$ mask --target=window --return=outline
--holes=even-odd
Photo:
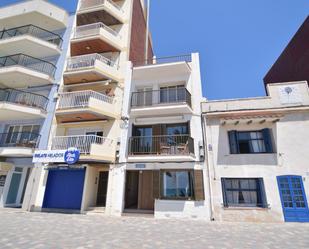
[[[185,124],[167,124],[166,127],[166,135],[187,135],[189,134],[188,123],[183,123]]]
[[[186,90],[184,85],[178,85],[178,86],[160,87],[160,103],[166,103],[179,102],[186,101]]]
[[[267,203],[264,188],[263,179],[259,178],[243,178],[239,179],[235,178],[222,178],[222,185],[223,193],[224,207],[260,207],[267,208]]]
[[[133,138],[131,146],[131,150],[135,152],[136,153],[149,153],[153,152],[153,130],[152,126],[146,127],[135,127],[137,126],[133,127],[133,134],[134,138]]]
[[[229,131],[228,134],[230,146],[230,153],[233,154],[240,154],[263,153],[273,153],[272,141],[271,138],[270,129],[262,129],[264,130],[256,131]]]
[[[14,126],[10,126],[8,129],[8,130],[5,142],[7,144],[26,143],[30,142],[31,141],[36,141],[38,138],[39,137],[40,125],[16,125]]]
[[[103,137],[103,131],[90,131],[85,133],[87,134],[85,135],[92,135],[96,136]]]
[[[189,171],[188,170],[184,171],[162,171],[161,176],[162,181],[161,190],[161,197],[165,199],[193,199],[194,195],[193,190],[193,171]]]

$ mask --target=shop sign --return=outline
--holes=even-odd
[[[67,164],[71,165],[72,164],[76,164],[74,163],[78,162],[80,155],[80,151],[78,149],[74,148],[71,148],[67,150],[64,155],[64,159]]]
[[[32,162],[35,163],[63,163],[72,164],[76,163],[79,159],[80,153],[78,149],[74,148],[70,148],[67,150],[43,150],[35,151],[33,155],[33,159]]]

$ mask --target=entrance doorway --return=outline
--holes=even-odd
[[[280,195],[284,216],[286,222],[309,222],[309,211],[305,193],[303,185],[302,176],[278,176],[277,178]]]
[[[101,207],[105,207],[106,205],[107,190],[108,186],[108,178],[109,172],[107,171],[103,171],[99,172],[98,190],[97,195],[97,199],[96,206]]]
[[[150,211],[154,211],[153,183],[153,171],[144,170],[142,171],[127,171],[126,176],[126,180],[125,203],[125,209],[129,210]]]

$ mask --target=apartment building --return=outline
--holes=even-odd
[[[119,163],[113,166],[110,174],[113,179],[108,187],[111,191],[109,203],[111,207],[111,215],[125,215],[129,213],[140,213],[153,214],[157,218],[191,218],[208,219],[209,209],[205,205],[205,201],[203,180],[205,171],[200,111],[200,104],[202,97],[199,61],[198,53],[190,55],[161,58],[155,58],[145,61],[135,62],[133,66],[129,64],[125,84],[122,118],[123,119]]]
[[[27,197],[31,191],[31,187],[26,183],[31,182],[35,173],[32,155],[35,149],[46,149],[50,123],[54,108],[53,96],[57,90],[57,84],[62,72],[63,63],[62,54],[65,48],[65,39],[69,16],[65,10],[45,1],[33,0],[14,4],[0,8],[0,207],[16,207],[27,206],[28,202]]]
[[[111,179],[110,169],[119,159],[120,136],[122,123],[121,117],[123,94],[128,61],[145,60],[146,50],[146,31],[145,10],[143,1],[137,0],[80,0],[78,3],[63,76],[57,97],[57,103],[51,131],[48,150],[36,150],[33,161],[43,164],[44,168],[37,180],[39,184],[36,197],[31,201],[31,210],[46,210],[84,213],[89,211],[102,212],[108,212],[109,187]],[[153,57],[150,39],[149,39],[148,56]]]
[[[255,98],[212,101],[202,102],[202,109],[205,128],[205,136],[207,147],[207,161],[209,173],[208,183],[211,200],[211,218],[218,221],[246,221],[273,222],[292,221],[309,222],[309,211],[306,193],[309,194],[309,169],[307,163],[309,159],[307,151],[308,146],[309,110],[309,94],[307,81],[267,84],[268,96]]]

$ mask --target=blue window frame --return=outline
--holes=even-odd
[[[271,133],[270,129],[262,129],[264,130],[248,131],[229,131],[228,133],[230,148],[230,153],[233,154],[242,154],[265,153],[272,153],[274,152],[272,144]]]
[[[224,206],[227,207],[258,207],[265,208],[268,206],[267,203],[263,180],[262,178],[221,178],[223,194]]]

